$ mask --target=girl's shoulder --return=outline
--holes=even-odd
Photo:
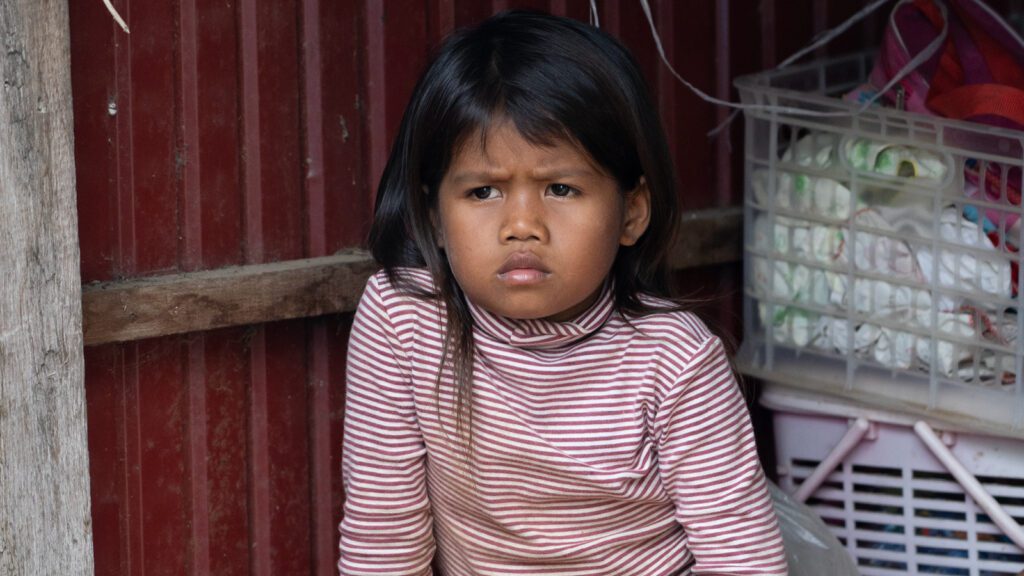
[[[631,316],[628,321],[638,339],[632,342],[645,350],[664,371],[668,382],[675,382],[683,376],[692,377],[694,370],[707,370],[708,366],[720,367],[729,365],[728,353],[721,339],[711,331],[698,315],[677,301],[651,297],[641,299],[650,312],[641,315]],[[666,393],[673,387],[669,386],[661,390]]]
[[[640,301],[649,311],[643,314],[631,315],[628,319],[628,323],[635,327],[641,333],[659,339],[667,339],[673,342],[695,346],[699,346],[716,337],[696,313],[686,309],[684,304],[677,301],[651,295],[640,295]]]
[[[436,289],[429,271],[418,268],[395,268],[390,275],[383,269],[376,272],[368,279],[363,297],[364,301],[369,300],[389,311],[400,311],[425,313],[436,312],[441,302],[436,296]]]
[[[443,305],[439,299],[431,296],[433,292],[433,284],[429,273],[425,269],[395,269],[391,275],[382,270],[374,273],[368,280],[357,310],[357,318],[363,318],[364,322],[377,325],[393,334],[404,350],[414,350],[427,339],[431,341],[437,340],[446,323],[442,310]]]
[[[367,288],[382,294],[397,296],[412,296],[433,294],[437,291],[429,270],[422,268],[400,267],[393,270],[392,274],[389,275],[386,269],[379,270],[370,277],[367,283]]]

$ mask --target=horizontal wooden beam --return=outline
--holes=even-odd
[[[83,288],[84,342],[88,345],[127,341],[234,326],[314,316],[354,310],[367,279],[378,267],[366,252],[355,252],[327,257],[288,261],[88,285]]]
[[[367,279],[378,267],[365,250],[326,257],[288,261],[87,285],[83,289],[82,301],[85,345],[93,345],[127,341],[235,326],[354,311]],[[681,269],[735,262],[742,257],[742,211],[739,207],[688,212],[683,217],[681,240],[672,249],[670,258],[673,268]]]

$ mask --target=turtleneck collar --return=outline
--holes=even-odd
[[[602,290],[596,301],[576,318],[562,322],[540,319],[518,320],[496,315],[468,301],[468,305],[477,329],[494,339],[517,347],[529,349],[549,349],[567,345],[582,339],[599,329],[606,321],[614,309],[614,293],[611,280],[604,282]]]

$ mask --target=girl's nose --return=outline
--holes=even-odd
[[[500,234],[502,242],[525,241],[532,240],[546,242],[548,238],[548,232],[544,216],[543,200],[532,193],[513,193],[506,196],[505,211]]]

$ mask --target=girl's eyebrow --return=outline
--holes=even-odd
[[[564,178],[583,177],[594,176],[594,170],[588,167],[563,167],[545,168],[541,167],[531,171],[531,178],[538,180],[556,180]],[[509,176],[503,171],[469,170],[455,173],[450,180],[453,185],[459,185],[471,182],[502,182],[508,180]]]
[[[594,170],[587,167],[574,166],[572,167],[556,167],[548,169],[542,168],[538,168],[532,171],[533,178],[540,180],[556,180],[564,178],[583,177],[593,176],[595,174]]]
[[[503,181],[508,179],[508,175],[498,171],[476,171],[470,170],[456,173],[451,178],[451,183],[457,185],[472,182]]]

